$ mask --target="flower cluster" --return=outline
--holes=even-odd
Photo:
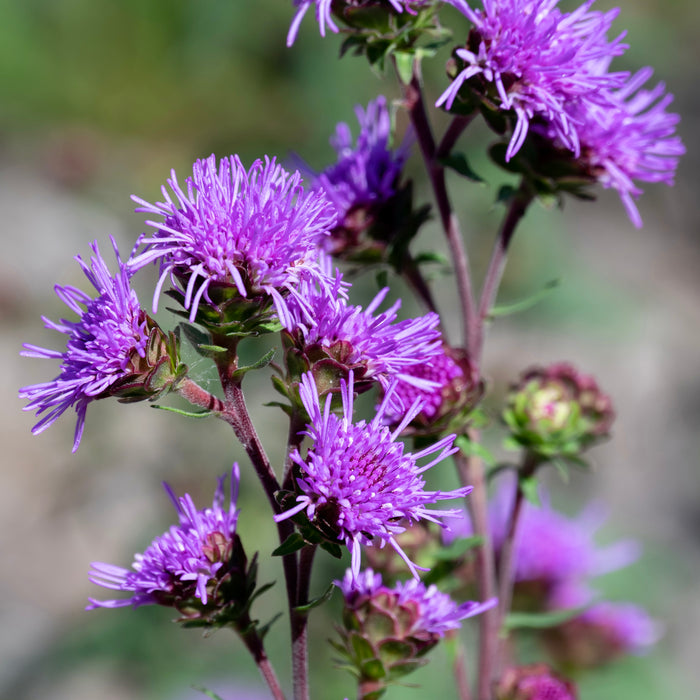
[[[94,299],[76,287],[56,285],[55,290],[60,299],[80,318],[76,321],[63,320],[56,322],[44,318],[46,327],[68,335],[66,350],[61,352],[24,343],[22,355],[35,358],[58,359],[62,362],[60,374],[52,381],[25,387],[20,390],[19,396],[30,400],[23,410],[36,410],[37,415],[46,413],[31,431],[37,435],[55,422],[57,418],[69,408],[74,407],[77,415],[73,452],[78,449],[84,428],[87,405],[91,402],[108,395],[111,388],[133,379],[141,374],[151,335],[156,326],[142,309],[135,293],[130,284],[131,272],[120,258],[116,243],[112,240],[119,270],[112,276],[95,241],[91,246],[94,253],[88,265],[79,255],[75,257],[87,278],[99,294]]]
[[[348,381],[341,380],[342,418],[331,412],[331,395],[327,396],[324,406],[320,405],[317,389],[311,373],[302,377],[300,395],[310,420],[305,433],[313,442],[304,458],[297,449],[291,457],[298,468],[296,505],[275,517],[278,522],[303,511],[311,524],[331,536],[332,541],[344,542],[352,554],[352,571],[357,577],[360,569],[361,546],[392,546],[417,578],[416,566],[408,558],[396,541],[395,536],[405,530],[407,525],[423,519],[439,523],[439,518],[456,512],[429,509],[428,505],[440,500],[462,497],[471,492],[471,486],[445,492],[425,490],[424,472],[457,451],[452,445],[455,435],[449,435],[417,453],[404,453],[404,444],[396,440],[403,428],[420,410],[420,402],[415,404],[394,432],[384,425],[386,410],[395,390],[396,382],[389,386],[383,401],[372,421],[353,422],[353,404],[354,382],[351,372]],[[428,464],[419,467],[418,460],[436,454]]]
[[[152,262],[160,262],[160,278],[154,293],[154,310],[162,286],[168,277],[182,294],[184,308],[190,310],[190,320],[194,320],[201,300],[214,307],[218,303],[210,296],[214,288],[222,287],[262,311],[273,301],[278,316],[284,320],[287,315],[285,298],[294,294],[300,282],[310,276],[319,275],[316,260],[318,246],[336,221],[337,212],[321,191],[304,192],[300,173],[288,174],[275,160],[255,161],[247,172],[237,156],[222,159],[218,166],[214,155],[194,163],[192,177],[187,179],[185,189],[181,189],[174,172],[168,181],[177,201],[163,188],[164,203],[150,204],[134,196],[140,207],[136,210],[162,216],[163,222],[147,221],[155,230],[154,235],[143,239],[144,249],[131,257],[129,264],[135,271]]]
[[[220,478],[211,508],[197,510],[189,494],[177,499],[168,485],[164,486],[178,513],[179,523],[155,539],[143,553],[136,555],[131,570],[101,562],[93,562],[89,578],[95,584],[114,590],[132,592],[131,597],[102,601],[91,599],[88,609],[103,607],[112,608],[156,604],[174,607],[189,618],[220,614],[223,608],[238,601],[230,599],[228,587],[236,576],[245,575],[246,562],[236,531],[238,512],[236,507],[239,479],[238,465],[234,464],[230,474],[229,505],[225,507],[224,498],[225,475]]]

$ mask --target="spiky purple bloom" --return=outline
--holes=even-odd
[[[297,9],[289,30],[287,38],[287,47],[292,46],[296,38],[301,21],[310,7],[315,6],[315,13],[321,36],[325,38],[326,28],[335,33],[340,31],[332,17],[333,7],[333,0],[292,0],[294,5]],[[385,0],[385,4],[400,14],[405,10],[415,15],[414,7],[424,5],[430,0]],[[348,0],[346,5],[361,5],[363,0]]]
[[[448,630],[459,629],[461,621],[490,609],[497,604],[496,598],[482,603],[468,601],[461,604],[455,603],[450,596],[442,592],[433,584],[427,587],[424,583],[414,578],[404,582],[398,581],[393,588],[382,585],[382,576],[371,569],[363,570],[358,576],[354,576],[352,570],[348,569],[342,581],[336,581],[342,592],[347,606],[351,608],[359,608],[370,598],[385,598],[390,600],[389,606],[385,601],[383,607],[407,608],[413,611],[410,630],[403,632],[407,636],[418,636],[442,637]]]
[[[242,298],[257,294],[269,295],[281,319],[286,317],[286,296],[294,294],[296,288],[304,278],[319,274],[315,260],[318,246],[336,220],[338,214],[322,192],[304,192],[299,172],[288,174],[274,159],[256,160],[247,172],[237,155],[222,159],[218,166],[213,155],[205,160],[195,161],[192,177],[187,177],[185,189],[181,188],[173,170],[168,183],[176,199],[163,187],[164,202],[151,204],[137,197],[132,198],[141,206],[135,210],[163,216],[163,222],[146,221],[156,229],[153,235],[142,240],[146,248],[131,257],[130,264],[135,270],[155,261],[160,262],[160,278],[154,294],[154,310],[162,286],[168,277],[184,293],[184,305],[194,320],[200,300],[210,301],[207,292],[210,285],[218,283],[234,286]]]
[[[236,505],[239,481],[238,465],[234,463],[230,475],[229,506],[225,506],[224,486],[227,476],[223,475],[219,480],[211,508],[197,510],[189,493],[177,499],[169,485],[163,484],[177,511],[179,522],[163,534],[155,538],[142,554],[136,554],[131,570],[101,562],[93,562],[89,577],[92,583],[114,590],[132,592],[132,597],[102,601],[90,598],[89,610],[101,607],[111,608],[159,604],[177,607],[193,598],[199,599],[204,607],[216,595],[221,576],[226,573],[233,550],[238,512]]]
[[[677,114],[665,111],[674,97],[665,91],[664,83],[659,83],[652,90],[641,89],[654,72],[649,66],[635,73],[620,89],[610,92],[607,102],[582,102],[572,110],[581,145],[581,161],[603,187],[616,189],[632,222],[637,227],[642,227],[642,220],[634,201],[643,192],[634,181],[661,182],[672,186],[679,158],[686,150],[674,130],[680,118]]]
[[[60,373],[53,381],[20,388],[19,397],[31,400],[22,410],[36,410],[37,416],[46,413],[32,429],[33,434],[38,434],[54,423],[59,416],[73,406],[78,415],[72,452],[78,450],[84,427],[87,407],[90,402],[99,398],[115,383],[133,373],[134,357],[145,357],[150,333],[148,319],[130,285],[131,272],[120,258],[116,243],[112,238],[112,242],[119,270],[112,276],[94,241],[91,245],[94,255],[87,264],[79,255],[75,257],[88,280],[99,293],[93,300],[87,293],[72,286],[55,286],[56,295],[79,317],[77,321],[62,320],[55,322],[43,317],[46,327],[68,335],[65,352],[61,352],[24,343],[22,356],[62,360]]]
[[[589,0],[571,13],[562,12],[556,7],[560,0],[483,0],[483,10],[473,8],[464,0],[446,0],[464,14],[474,26],[466,48],[457,49],[456,54],[466,65],[435,104],[450,108],[463,84],[475,76],[494,86],[501,110],[514,110],[517,120],[506,154],[506,159],[513,157],[521,147],[527,135],[531,120],[537,117],[546,119],[564,145],[578,155],[579,141],[575,120],[567,113],[571,102],[582,100],[597,102],[602,90],[618,87],[625,75],[620,73],[607,73],[594,70],[598,64],[622,53],[626,48],[621,42],[624,34],[611,41],[607,39],[608,29],[618,13],[617,8],[606,13],[588,11],[595,0]]]
[[[386,410],[395,390],[396,380],[391,384],[374,418],[369,422],[362,420],[353,424],[353,376],[351,371],[348,383],[341,379],[342,418],[331,412],[332,395],[328,395],[322,409],[312,374],[303,375],[300,387],[300,397],[311,421],[304,432],[313,441],[304,459],[298,450],[290,456],[302,472],[296,483],[301,492],[294,507],[275,517],[278,522],[304,510],[311,523],[317,520],[337,534],[337,539],[345,543],[352,555],[352,572],[359,574],[361,545],[382,547],[389,543],[406,562],[413,575],[417,578],[416,565],[411,562],[396,541],[395,536],[406,530],[406,525],[423,519],[442,524],[438,517],[451,515],[459,511],[441,511],[425,507],[440,500],[462,497],[472,491],[470,486],[446,492],[425,490],[424,472],[457,451],[453,445],[454,435],[447,436],[417,453],[405,453],[403,443],[397,441],[398,435],[421,408],[419,401],[414,404],[403,422],[393,432],[384,425]],[[419,466],[418,460],[436,454],[427,465]]]
[[[324,277],[324,284],[311,280],[301,284],[298,297],[290,301],[288,318],[281,320],[290,333],[301,336],[304,347],[320,346],[324,351],[329,351],[347,367],[355,369],[357,380],[377,379],[386,389],[393,378],[429,389],[435,384],[410,373],[409,368],[419,363],[429,363],[441,350],[441,335],[439,329],[439,316],[431,312],[417,318],[397,321],[397,312],[402,303],[399,299],[384,312],[376,313],[390,289],[383,288],[366,308],[349,304],[346,298],[347,283],[343,282],[341,273],[335,268],[335,277]],[[328,259],[323,255],[321,269],[331,274]]]
[[[364,109],[358,105],[355,111],[361,130],[354,145],[350,128],[347,123],[339,123],[330,142],[337,154],[337,162],[321,172],[313,183],[314,187],[323,189],[339,211],[341,219],[354,209],[385,202],[396,192],[396,187],[409,153],[409,142],[404,142],[396,151],[390,147],[392,132],[391,120],[385,96],[379,96]]]

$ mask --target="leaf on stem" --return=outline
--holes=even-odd
[[[281,544],[272,552],[272,556],[283,556],[294,553],[305,546],[306,542],[303,536],[299,532],[294,532]]]
[[[542,289],[528,297],[520,301],[503,305],[495,306],[490,310],[487,318],[490,319],[501,316],[506,316],[532,308],[538,303],[545,298],[555,289],[561,284],[561,280],[557,278],[546,283]]]
[[[298,613],[307,613],[314,608],[319,606],[329,600],[335,587],[335,584],[331,583],[323,594],[313,599],[305,604],[294,607],[293,610]]]
[[[585,610],[585,606],[570,609],[536,613],[518,612],[508,614],[505,619],[503,627],[507,630],[520,629],[545,629],[557,626],[565,622],[578,616]]]
[[[465,457],[477,457],[483,460],[483,461],[487,466],[492,467],[496,465],[496,458],[483,444],[471,441],[467,436],[461,435],[455,441],[455,443]]]
[[[485,180],[472,169],[465,155],[461,153],[453,153],[449,155],[438,159],[438,162],[445,167],[453,170],[464,177],[474,182],[481,183],[485,183]]]
[[[187,411],[173,407],[156,404],[152,404],[151,407],[157,409],[174,413],[181,415],[185,417],[194,418],[198,419],[207,417],[214,414],[215,412],[207,409],[207,410],[195,412]]]

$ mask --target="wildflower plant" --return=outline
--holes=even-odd
[[[258,543],[239,537],[238,484],[256,477],[269,504],[268,525],[280,540],[274,551],[287,593],[294,700],[325,696],[309,684],[308,617],[339,588],[344,603],[333,644],[357,682],[357,699],[375,700],[425,662],[429,650],[447,641],[454,658],[455,686],[461,700],[576,699],[575,683],[560,674],[648,650],[660,635],[660,625],[633,603],[600,600],[591,583],[597,575],[632,562],[637,547],[625,541],[601,550],[591,538],[599,520],[588,510],[573,520],[554,510],[538,483],[548,464],[567,477],[570,468],[586,468],[583,453],[612,434],[613,402],[594,379],[565,362],[525,369],[496,411],[481,399],[494,393],[483,354],[487,321],[499,316],[496,299],[511,240],[533,201],[560,201],[564,193],[590,199],[594,184],[617,189],[633,225],[641,225],[639,181],[671,184],[682,147],[664,84],[646,90],[651,68],[631,74],[614,70],[614,59],[625,51],[624,32],[612,32],[617,9],[594,9],[592,0],[566,13],[556,0],[483,0],[482,7],[463,0],[291,0],[288,47],[296,42],[304,15],[315,14],[321,35],[344,34],[342,51],[364,56],[375,69],[394,67],[403,96],[393,101],[381,96],[355,110],[359,129],[340,123],[332,140],[337,160],[318,170],[288,168],[267,155],[247,165],[236,155],[199,159],[183,181],[172,171],[159,203],[133,197],[149,228],[124,262],[115,247],[116,271],[111,273],[95,241],[90,262],[77,258],[96,295],[63,285],[55,291],[78,319],[44,323],[68,337],[64,352],[25,344],[23,355],[61,363],[56,379],[19,390],[40,418],[32,432],[41,433],[71,407],[78,415],[73,451],[79,446],[88,405],[96,399],[157,400],[177,393],[194,411],[160,405],[184,416],[216,417],[229,425],[251,464],[231,469],[228,505],[222,476],[210,508],[198,509],[189,495],[178,497],[166,486],[179,520],[135,557],[132,568],[93,562],[89,580],[116,593],[113,599],[90,598],[88,610],[157,604],[177,609],[183,627],[232,628],[242,639],[276,700],[287,697],[264,647],[264,636],[274,619],[260,626],[251,609],[270,587],[257,581]],[[482,116],[494,135],[487,152],[497,164],[520,178],[519,186],[499,190],[506,211],[479,289],[475,286],[446,178],[447,167],[471,181],[481,179],[455,149],[465,130]],[[420,152],[452,262],[462,329],[460,339],[434,299],[430,274],[436,256],[414,251],[431,205],[416,203],[404,166]],[[289,424],[284,462],[274,465],[252,420],[243,386],[247,373],[267,371]],[[450,118],[445,132],[436,139],[420,66],[450,40],[455,42],[437,105]],[[159,270],[151,301],[155,313],[163,293],[177,302],[175,328],[165,332],[140,304],[131,286],[133,277],[152,264]],[[540,630],[547,663],[519,665],[512,642],[523,626]],[[184,342],[214,365],[221,386],[211,392],[197,383],[179,356]],[[319,595],[312,574],[317,555],[346,560],[347,572]],[[350,280],[369,268],[383,279],[374,298],[363,307]],[[482,443],[487,430],[506,431],[504,447],[519,457],[499,463]],[[400,277],[424,310],[407,318],[391,286]],[[243,365],[239,345],[262,335],[271,347],[258,361]],[[465,650],[459,632],[464,620],[479,615],[476,647]],[[489,496],[486,467],[512,474]],[[452,37],[448,24],[460,15],[472,25],[466,36]],[[400,141],[393,118],[395,110],[405,111],[411,128]],[[358,395],[370,394],[374,409],[359,409]],[[468,664],[475,668],[473,683],[464,676]],[[452,473],[459,484],[441,488]]]

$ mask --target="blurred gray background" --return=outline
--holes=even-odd
[[[371,74],[361,58],[337,60],[339,37],[321,38],[310,14],[292,51],[284,48],[292,4],[283,0],[11,0],[0,4],[0,197],[4,253],[0,260],[0,316],[5,410],[0,425],[3,453],[0,494],[0,697],[10,700],[185,699],[204,697],[189,687],[199,685],[219,690],[227,700],[252,698],[260,683],[242,645],[225,631],[207,639],[169,624],[170,611],[159,609],[83,612],[88,596],[110,595],[86,581],[91,560],[125,565],[172,521],[171,506],[159,483],[166,478],[178,493],[189,491],[201,507],[210,501],[216,478],[238,458],[244,470],[240,530],[249,549],[262,552],[262,582],[280,577],[276,562],[268,562],[274,532],[252,474],[226,425],[210,421],[189,422],[141,404],[126,406],[105,400],[91,406],[80,452],[71,456],[74,417],[67,414],[42,436],[31,437],[34,414],[22,413],[17,388],[55,377],[55,364],[18,357],[22,341],[57,348],[62,339],[43,329],[40,317],[61,318],[65,309],[52,292],[54,283],[85,285],[73,254],[89,255],[88,243],[97,238],[106,252],[110,233],[126,255],[144,226],[128,197],[133,192],[152,202],[173,166],[183,180],[197,157],[238,153],[247,162],[266,153],[285,157],[293,150],[320,169],[334,157],[327,140],[339,120],[353,121],[352,108],[380,94],[399,97],[394,79]],[[696,698],[700,687],[699,651],[700,491],[698,420],[700,413],[698,186],[698,90],[700,6],[690,0],[623,0],[616,30],[627,28],[631,48],[617,66],[632,69],[651,63],[673,93],[687,150],[674,189],[650,186],[639,204],[646,227],[634,230],[615,194],[602,192],[598,204],[567,202],[563,212],[534,206],[517,234],[500,299],[511,302],[560,277],[562,285],[534,310],[498,321],[488,336],[486,371],[497,397],[526,365],[566,359],[595,375],[614,399],[619,414],[613,440],[593,452],[594,475],[576,475],[567,490],[553,478],[554,501],[573,512],[593,496],[610,503],[607,538],[637,537],[646,551],[641,562],[600,582],[609,595],[641,603],[666,624],[666,636],[649,658],[623,660],[582,680],[582,700]],[[464,146],[474,167],[490,180],[487,186],[450,181],[478,275],[484,268],[501,211],[492,204],[504,176],[489,165],[480,150],[488,133],[478,126]],[[312,666],[314,698],[342,698],[354,692],[350,677],[333,670],[329,645],[335,602],[313,614]],[[268,377],[263,373],[250,379],[253,413],[271,455],[279,460],[286,428],[281,412],[258,404],[272,399]],[[414,677],[421,689],[392,688],[386,698],[455,697],[445,656],[437,652],[427,669]],[[280,621],[268,640],[283,679],[289,678],[286,622]],[[435,99],[444,88],[447,50],[426,67],[429,98]],[[440,305],[458,335],[451,277],[435,281]],[[320,557],[313,586],[319,593],[343,568]],[[415,244],[415,250],[443,250],[440,231],[432,222]],[[264,620],[282,608],[282,582],[255,609]],[[411,162],[421,200],[429,199],[417,156]],[[212,377],[205,364],[195,360],[192,372],[204,383]],[[150,302],[148,273],[140,283],[144,306]],[[165,311],[158,316],[167,325],[174,319]],[[406,314],[420,311],[408,300]]]

